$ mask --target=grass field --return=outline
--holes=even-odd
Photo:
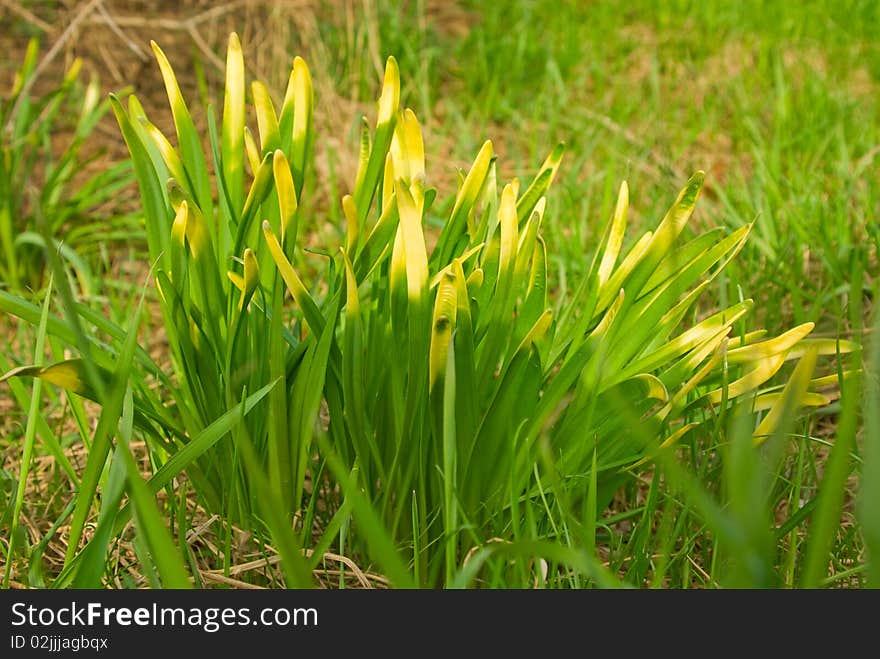
[[[104,3],[131,45],[95,17],[48,2],[37,17],[0,9],[13,56],[3,62],[3,264],[0,371],[82,357],[53,379],[11,377],[0,383],[0,543],[5,586],[610,587],[880,587],[880,397],[874,305],[880,271],[880,4],[866,1],[820,2],[427,2],[316,3],[312,8],[252,5],[214,16],[201,2],[155,9],[166,23],[135,15],[126,2]],[[42,34],[39,18],[91,25],[93,46],[74,30],[61,51],[84,56],[84,73],[69,85],[70,103],[37,114],[45,124],[15,119],[24,106],[8,94],[30,35],[42,36],[42,56],[63,33]],[[170,109],[149,40],[163,47],[192,113],[192,128]],[[729,345],[715,329],[673,356],[676,335],[753,299],[748,316],[723,316]],[[398,64],[400,109],[412,107],[424,138],[424,186],[414,124],[381,111],[392,102],[386,57]],[[232,95],[225,71],[227,34],[240,34],[248,84]],[[667,245],[658,238],[624,271],[645,230],[667,239],[661,221],[672,204],[691,217]],[[126,97],[132,91],[180,157],[178,170],[154,145]],[[61,53],[37,77],[34,96],[61,86],[70,63]],[[121,106],[89,102],[85,74],[96,70]],[[285,94],[294,54],[307,62],[315,109],[309,124],[303,72]],[[225,107],[246,101],[254,154]],[[627,230],[613,248],[620,184],[628,182]],[[268,178],[252,213],[246,197],[259,170]],[[164,173],[151,206],[144,186],[152,167]],[[737,385],[750,364],[767,372],[754,386]],[[372,131],[362,154],[361,113]],[[28,146],[47,148],[26,168]],[[83,145],[62,151],[71,130]],[[214,252],[198,246],[203,224]],[[649,304],[657,289],[678,294]],[[162,193],[168,175],[181,192]],[[702,192],[689,178],[705,170]],[[547,158],[563,142],[562,162]],[[206,105],[217,115],[212,137]]]

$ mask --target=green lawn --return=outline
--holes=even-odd
[[[670,194],[693,170],[707,170],[707,191],[697,218],[702,225],[738,227],[756,220],[750,243],[717,295],[735,300],[740,292],[773,303],[761,305],[770,323],[820,321],[826,331],[860,329],[863,322],[850,317],[849,286],[856,260],[867,273],[877,273],[878,151],[878,86],[880,82],[880,9],[874,2],[748,2],[724,3],[704,2],[627,2],[538,2],[462,3],[457,8],[410,2],[404,10],[381,10],[374,18],[376,38],[369,17],[352,27],[321,25],[324,48],[336,55],[328,68],[342,94],[354,88],[364,101],[374,94],[377,75],[362,43],[365,39],[378,53],[397,55],[405,79],[404,100],[423,119],[436,150],[428,168],[438,177],[449,177],[449,161],[463,164],[488,136],[503,155],[505,175],[527,175],[552,144],[563,140],[568,148],[546,230],[561,268],[574,277],[586,267],[596,244],[596,227],[611,213],[618,184],[624,177],[629,182],[634,210],[646,226],[664,213]],[[873,280],[864,278],[866,297]]]

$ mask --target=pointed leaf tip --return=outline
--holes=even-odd
[[[243,275],[242,279],[243,285],[242,293],[239,303],[239,310],[243,310],[248,304],[259,283],[259,269],[257,260],[252,248],[246,248],[243,255]]]
[[[378,125],[386,124],[393,121],[399,105],[400,83],[399,69],[395,58],[391,55],[387,61],[384,76],[382,92],[379,100]]]

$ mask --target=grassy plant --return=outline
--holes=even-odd
[[[87,177],[81,173],[99,154],[87,155],[83,147],[97,123],[110,107],[101,97],[99,82],[94,79],[83,89],[79,82],[81,61],[75,60],[60,85],[41,95],[32,93],[37,68],[38,42],[31,40],[9,95],[0,100],[0,278],[9,290],[39,289],[43,284],[44,263],[41,255],[48,244],[58,250],[73,267],[83,291],[88,294],[95,292],[89,251],[93,251],[116,229],[127,229],[126,238],[137,236],[134,223],[125,224],[126,217],[113,218],[102,208],[132,181],[128,162],[115,164]],[[57,144],[63,129],[72,133],[60,151]]]
[[[774,337],[747,328],[748,298],[708,315],[697,310],[701,295],[745,245],[752,227],[684,234],[703,186],[703,173],[693,175],[657,226],[625,249],[629,193],[624,183],[592,259],[570,294],[550,300],[549,255],[541,228],[567,221],[548,212],[547,193],[564,157],[561,145],[552,150],[529,183],[501,183],[492,144],[484,143],[449,204],[434,203],[438,192],[428,186],[422,133],[414,112],[401,108],[397,61],[388,59],[374,128],[363,119],[358,171],[350,193],[342,198],[345,240],[322,253],[311,282],[301,276],[303,257],[297,246],[312,136],[312,91],[308,68],[297,58],[279,110],[261,82],[246,88],[241,48],[235,35],[229,40],[222,119],[208,107],[208,140],[198,134],[169,62],[154,45],[171,104],[177,147],[150,122],[136,98],[110,100],[138,175],[162,319],[171,346],[173,373],[165,373],[132,343],[136,324],[124,330],[78,308],[67,290],[68,321],[46,322],[46,332],[79,348],[80,359],[16,369],[6,376],[39,376],[104,405],[73,510],[66,566],[58,585],[97,578],[107,545],[132,515],[117,484],[95,539],[79,548],[98,488],[111,485],[105,468],[120,419],[117,448],[147,549],[164,584],[180,584],[181,570],[147,495],[172,486],[185,471],[205,508],[229,521],[267,532],[281,553],[288,585],[305,585],[315,561],[303,559],[302,549],[331,547],[378,564],[396,585],[571,585],[614,582],[594,554],[600,515],[619,486],[655,459],[673,474],[682,472],[671,449],[697,434],[723,435],[731,418],[742,419],[729,450],[729,515],[686,474],[677,480],[701,515],[721,531],[722,552],[739,553],[744,539],[764,559],[773,541],[750,513],[769,506],[748,496],[753,481],[773,481],[757,463],[755,443],[780,447],[799,408],[829,404],[823,390],[836,387],[841,376],[813,376],[817,357],[838,358],[858,347],[845,341],[809,338],[812,321]],[[144,489],[126,448],[135,427],[144,436],[154,471]],[[0,307],[35,323],[40,309],[10,296],[1,296]],[[732,568],[730,581],[767,584],[766,573],[747,569]],[[93,329],[111,334],[119,348],[98,351]],[[788,360],[800,360],[788,383],[773,381]],[[248,98],[258,121],[255,135],[244,125]],[[433,250],[425,226],[442,225]],[[644,512],[647,524],[660,502],[656,495]]]

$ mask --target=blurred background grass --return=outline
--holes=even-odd
[[[697,216],[702,226],[757,224],[749,244],[716,290],[720,298],[755,297],[768,327],[814,320],[828,335],[862,331],[877,267],[880,135],[880,3],[869,1],[745,2],[550,2],[535,0],[500,3],[415,1],[399,3],[353,2],[105,2],[3,2],[4,48],[0,87],[6,89],[29,36],[40,35],[47,46],[64,36],[56,67],[79,55],[108,91],[131,85],[161,128],[170,128],[164,93],[147,45],[151,38],[161,42],[192,92],[217,105],[226,35],[233,29],[240,31],[252,75],[268,82],[276,97],[281,95],[291,57],[304,55],[316,77],[318,139],[312,202],[326,209],[327,224],[311,228],[319,234],[342,231],[338,200],[354,180],[358,111],[370,112],[385,57],[393,53],[400,61],[404,82],[403,99],[425,125],[429,173],[446,194],[454,189],[456,168],[466,166],[484,139],[493,138],[506,176],[531,174],[552,145],[563,140],[568,148],[546,229],[562,290],[586,267],[596,241],[595,229],[609,214],[619,180],[629,180],[635,217],[647,225],[664,212],[673,191],[697,168],[708,171],[707,190]],[[99,132],[110,155],[123,158],[123,147],[109,118]],[[848,286],[856,261],[866,274],[859,292]],[[73,32],[63,28],[92,5]]]

